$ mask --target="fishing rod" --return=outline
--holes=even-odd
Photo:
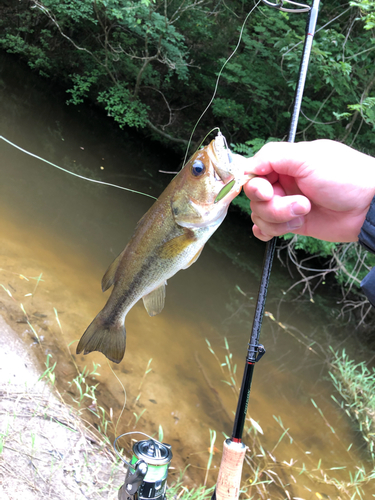
[[[239,497],[242,469],[246,451],[246,447],[242,440],[242,436],[246,418],[255,363],[259,361],[266,351],[263,345],[259,343],[259,339],[268,288],[277,239],[275,236],[266,245],[262,272],[253,322],[247,353],[243,377],[233,427],[232,436],[224,442],[223,453],[216,486],[212,500],[234,500]],[[287,141],[293,143],[295,139],[307,73],[309,60],[317,21],[320,0],[312,0],[311,6],[291,1],[281,0],[277,3],[273,3],[267,0],[260,0],[266,5],[284,12],[309,13],[306,28],[305,38],[294,101],[290,127]],[[284,8],[284,3],[292,4],[293,8]]]

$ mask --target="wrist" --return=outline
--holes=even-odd
[[[364,221],[359,233],[358,238],[359,243],[367,250],[375,254],[375,195],[372,200]]]

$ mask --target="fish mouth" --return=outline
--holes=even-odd
[[[215,173],[224,184],[226,184],[230,181],[234,179],[234,175],[230,171],[220,167],[216,165],[214,165],[214,167]]]
[[[235,176],[233,172],[232,157],[231,153],[228,147],[225,139],[223,135],[219,131],[219,133],[213,142],[213,148],[217,161],[213,165],[214,167],[215,177],[220,179],[223,184],[222,188],[215,199],[214,203],[216,203],[222,199],[231,191],[234,186],[236,182]]]
[[[232,189],[236,183],[236,179],[234,175],[231,171],[221,168],[216,165],[214,167],[215,173],[215,177],[218,176],[223,184],[222,188],[215,199],[214,203],[216,203],[225,197]]]

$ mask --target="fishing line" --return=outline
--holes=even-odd
[[[94,179],[88,178],[76,173],[70,171],[47,160],[39,156],[28,151],[13,143],[9,140],[2,136],[0,136],[0,139],[6,142],[15,148],[27,154],[60,170],[73,176],[80,178],[80,179],[103,185],[120,189],[137,194],[139,194],[156,200],[157,198],[149,194],[121,186]]]
[[[201,148],[203,144],[206,139],[213,131],[217,130],[220,135],[220,129],[219,127],[215,127],[209,131],[202,140],[197,149],[197,151]],[[159,173],[172,174],[177,174],[180,172],[175,172],[169,171],[159,170]],[[185,158],[181,168],[182,169],[186,163],[186,156],[185,154]],[[225,143],[226,141],[224,137]],[[189,145],[188,148],[189,150]]]
[[[262,0],[258,0],[254,7],[250,11],[247,15],[241,27],[240,34],[236,47],[224,63],[219,72],[216,82],[213,94],[208,104],[198,119],[192,130],[188,143],[185,155],[183,164],[186,164],[188,152],[191,144],[193,135],[198,125],[205,114],[210,107],[212,103],[216,96],[220,78],[224,69],[227,64],[235,54],[238,49],[242,39],[243,33],[246,23],[250,16],[253,12],[258,6]]]
[[[88,178],[70,171],[51,162],[39,156],[28,151],[13,143],[9,140],[2,136],[0,136],[0,139],[4,141],[13,147],[25,153],[62,171],[84,180],[111,187],[113,187],[152,198],[153,199],[157,199],[151,195],[127,188],[106,182]],[[120,420],[125,409],[127,397],[126,390],[124,386],[119,378],[112,368],[108,362],[108,365],[114,376],[115,376],[122,388],[124,393],[124,403],[116,424],[115,429],[115,435],[117,432],[117,427]],[[58,317],[56,309],[54,308],[57,322],[62,333],[62,328]],[[78,372],[80,372],[76,363],[68,348],[69,353]]]
[[[198,148],[199,149],[201,148],[204,142],[209,135],[216,130],[220,135],[220,128],[218,127],[214,127],[214,128],[210,130],[202,140]]]
[[[113,374],[117,379],[123,390],[124,394],[124,402],[123,406],[116,423],[114,431],[115,437],[117,434],[117,428],[120,420],[122,416],[126,406],[127,396],[126,390],[123,384],[109,363],[108,359],[106,359],[109,367]]]
[[[215,85],[213,94],[208,104],[198,119],[192,130],[188,143],[184,159],[183,165],[186,164],[188,152],[191,144],[193,135],[198,125],[205,114],[207,112],[216,96],[219,83],[222,73],[225,67],[237,51],[241,42],[245,26],[250,16],[260,3],[262,0],[258,0],[254,7],[248,13],[241,27],[239,38],[236,47],[221,67]],[[84,180],[95,183],[124,190],[135,194],[139,194],[150,198],[156,200],[157,198],[149,194],[140,192],[132,189],[106,182],[88,178],[79,174],[72,172],[49,161],[20,147],[4,137],[0,135],[0,139],[6,142],[15,148],[23,152],[64,172]],[[205,139],[209,134],[208,133],[202,142],[202,144]]]

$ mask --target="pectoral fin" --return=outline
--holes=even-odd
[[[195,236],[194,232],[188,229],[184,229],[184,233],[181,235],[171,239],[163,245],[159,251],[160,257],[164,259],[173,259],[177,257],[181,253],[191,244],[196,240],[196,236]]]
[[[203,245],[196,254],[187,265],[182,268],[184,270],[188,268],[193,264],[194,264],[199,257],[204,247],[204,245]]]
[[[166,281],[163,285],[150,292],[148,295],[143,296],[143,302],[146,309],[149,315],[152,316],[159,314],[162,310],[164,306],[166,293],[165,289]]]

